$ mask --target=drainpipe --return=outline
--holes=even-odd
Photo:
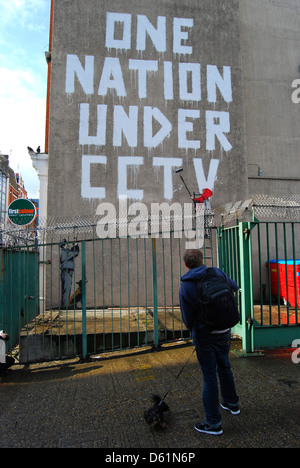
[[[47,81],[47,85],[46,108],[46,112],[45,133],[45,153],[48,153],[49,139],[49,132],[50,110],[50,101],[51,79],[51,64],[52,52],[53,30],[54,7],[54,0],[51,0],[50,14],[50,18],[49,41],[49,50],[45,54],[46,61],[48,66]]]
[[[49,141],[50,99],[51,77],[51,60],[52,50],[53,28],[54,6],[54,0],[51,0],[50,13],[49,47],[49,51],[45,53],[45,57],[48,66],[47,77],[46,115],[45,130],[45,153],[36,153],[30,148],[28,148],[32,163],[38,174],[39,182],[39,227],[42,220],[46,225],[47,215],[47,199],[48,177],[48,153]],[[44,311],[45,307],[46,289],[46,276],[44,273],[44,268],[46,263],[45,258],[45,247],[39,247],[39,309],[40,313]],[[38,229],[38,239],[39,243],[43,243],[41,232]]]

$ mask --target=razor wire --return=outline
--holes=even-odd
[[[38,226],[32,227],[20,227],[5,223],[0,223],[0,246],[4,247],[25,246],[34,246],[40,244],[60,242],[63,240],[70,241],[99,238],[99,230],[107,231],[106,236],[111,237],[126,237],[133,232],[136,237],[158,236],[172,232],[187,229],[195,230],[200,224],[205,230],[209,228],[233,224],[237,221],[249,221],[255,218],[262,220],[270,218],[274,220],[281,220],[300,221],[300,195],[294,195],[282,197],[277,197],[261,194],[256,194],[244,200],[227,203],[214,209],[209,206],[205,206],[200,214],[203,218],[199,225],[199,213],[194,207],[187,212],[183,210],[173,214],[160,211],[157,215],[150,212],[145,215],[130,214],[127,209],[117,209],[112,215],[102,214],[81,215],[73,217],[51,217],[38,219]]]
[[[300,194],[296,194],[289,196],[282,196],[278,197],[262,194],[255,194],[242,201],[241,200],[220,205],[214,210],[215,214],[215,221],[216,225],[231,225],[238,220],[241,221],[250,221],[256,218],[260,221],[272,219],[278,221],[282,220],[293,221],[300,221]]]
[[[207,228],[212,226],[214,215],[212,210],[209,209],[199,213],[192,209],[188,214],[181,212],[167,215],[162,212],[158,214],[154,215],[150,213],[146,216],[131,215],[124,212],[118,212],[116,216],[108,216],[88,215],[72,217],[50,217],[47,219],[39,219],[38,226],[32,227],[20,227],[9,224],[0,226],[0,247],[34,246],[39,244],[54,243],[58,243],[65,239],[68,242],[103,237],[98,233],[101,231],[105,238],[126,237],[151,237],[166,236],[172,232],[177,232],[185,230],[194,230],[200,227]]]

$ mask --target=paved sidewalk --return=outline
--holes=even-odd
[[[224,434],[220,436],[200,434],[194,430],[193,425],[204,417],[201,397],[203,381],[195,352],[174,384],[176,376],[193,351],[193,346],[185,344],[181,346],[164,345],[161,351],[153,352],[149,349],[141,349],[103,355],[98,359],[83,363],[78,359],[25,366],[16,366],[4,377],[0,378],[0,448],[17,447],[98,447],[120,449],[124,448],[179,449],[191,450],[208,447],[299,447],[300,413],[300,365],[292,362],[291,349],[267,351],[263,356],[242,358],[231,352],[231,362],[240,399],[241,414],[235,417],[222,409]],[[145,422],[142,413],[151,406],[151,393],[164,394],[172,387],[166,399],[172,412],[167,416],[168,426],[166,430],[153,430]],[[232,349],[239,346],[240,342],[232,342]]]

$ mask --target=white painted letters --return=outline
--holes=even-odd
[[[217,176],[217,172],[220,160],[216,159],[212,159],[210,162],[208,177],[206,178],[205,173],[204,175],[203,163],[201,158],[194,158],[193,161],[194,166],[198,185],[199,191],[200,192],[201,192],[206,188],[210,188],[208,189],[213,190],[215,181]]]
[[[152,166],[163,172],[163,187],[161,196],[166,200],[173,200],[173,168],[189,163],[193,164],[198,185],[200,191],[207,187],[213,190],[221,158],[232,149],[230,134],[230,105],[233,101],[231,66],[197,63],[198,55],[193,58],[194,22],[198,19],[160,16],[149,18],[141,12],[136,15],[120,12],[107,12],[105,37],[100,38],[106,49],[107,56],[103,57],[99,41],[99,55],[78,56],[74,54],[66,54],[65,94],[79,94],[82,102],[76,102],[77,110],[73,104],[77,98],[69,96],[68,104],[71,112],[79,112],[78,144],[82,146],[81,174],[81,196],[88,199],[108,197],[105,182],[91,184],[92,165],[96,164],[109,174],[118,172],[115,193],[119,196],[139,201],[143,200],[145,188],[139,179],[139,170],[148,162],[147,155],[151,158]],[[112,214],[100,213],[103,217],[102,237],[109,231],[108,220]],[[208,176],[204,174],[203,161],[206,152],[211,152]],[[299,80],[295,80],[292,85],[296,89],[292,96],[293,102],[299,102]],[[186,151],[186,157],[176,157],[176,153],[182,156],[182,150]],[[87,153],[98,153],[101,146],[101,156]],[[137,222],[131,229],[136,229]],[[179,102],[178,108],[173,107]],[[166,42],[171,37],[171,43]],[[189,159],[192,153],[193,161]]]
[[[175,167],[181,166],[182,164],[182,159],[180,158],[164,158],[154,157],[153,160],[153,166],[163,166],[164,168],[164,198],[170,200],[173,198],[173,183],[172,179],[173,169]]]
[[[107,96],[108,89],[115,89],[117,96],[126,96],[126,91],[119,59],[117,58],[106,57],[103,68],[102,74],[99,85],[98,94],[99,95]]]
[[[164,115],[158,108],[153,108],[145,105],[144,110],[144,146],[151,148],[157,147],[166,137],[168,137],[172,129],[172,125],[169,121]],[[160,130],[153,136],[153,118],[155,118],[157,122],[159,122],[161,126]]]
[[[91,164],[99,164],[106,165],[107,161],[106,156],[98,156],[82,155],[82,173],[81,194],[82,198],[86,198],[90,199],[94,198],[101,199],[106,197],[106,191],[104,187],[92,187],[90,178],[91,168]]]
[[[156,72],[158,68],[158,63],[157,61],[147,60],[134,60],[130,59],[129,62],[129,69],[138,71],[138,90],[139,98],[147,98],[147,72]]]
[[[164,64],[164,99],[167,100],[173,100],[174,98],[173,85],[173,74],[172,69],[173,65],[172,62],[165,61]]]
[[[185,18],[174,18],[173,27],[173,36],[174,34],[173,43],[173,52],[177,54],[192,54],[193,50],[192,46],[184,45],[183,42],[189,40],[189,33],[182,28],[192,28],[194,23],[193,24],[193,19]]]
[[[217,87],[218,87],[223,98],[225,102],[229,103],[232,102],[231,72],[231,68],[227,66],[223,66],[223,79],[218,69],[215,65],[207,65],[207,98],[208,102],[217,103]]]
[[[144,161],[143,157],[136,156],[134,157],[120,156],[118,159],[118,197],[123,196],[133,199],[139,200],[143,200],[143,190],[133,189],[129,189],[128,186],[127,167],[129,166],[133,167],[133,171],[135,176],[137,170],[136,166],[143,165]]]
[[[232,147],[224,133],[230,133],[230,121],[228,112],[206,111],[206,149],[210,151],[215,150],[215,142],[216,138],[218,139],[222,148],[226,151],[230,151]]]
[[[115,13],[107,12],[106,31],[106,35],[105,46],[109,49],[113,48],[116,49],[131,49],[131,15],[122,13]],[[115,29],[116,23],[122,24],[123,28],[123,36],[120,40],[115,38]]]
[[[146,34],[147,32],[154,46],[158,52],[166,52],[166,17],[160,15],[157,19],[157,29],[152,25],[146,16],[142,15],[137,15],[137,42],[136,49],[142,51],[146,50]]]
[[[122,146],[122,133],[126,138],[127,142],[130,147],[137,147],[138,117],[138,106],[129,106],[129,116],[125,113],[123,106],[114,106],[114,114],[113,139],[113,146]]]
[[[188,117],[194,119],[200,119],[200,111],[191,109],[178,109],[178,148],[192,148],[196,149],[200,148],[200,140],[187,140],[187,133],[193,131],[193,123],[185,119]]]
[[[90,109],[90,105],[83,102],[80,106],[80,115],[79,138],[79,145],[91,145],[102,146],[106,144],[106,127],[107,105],[97,105],[97,136],[89,136],[89,131]]]
[[[200,63],[179,63],[179,96],[181,100],[196,101],[201,101],[201,84],[200,67]],[[188,89],[188,79],[189,75],[191,78],[191,90]]]
[[[89,95],[94,93],[94,56],[85,56],[85,67],[83,68],[79,59],[77,55],[72,55],[68,54],[66,62],[66,72],[65,93],[74,93],[75,89],[75,77],[76,75],[81,85],[84,92]]]

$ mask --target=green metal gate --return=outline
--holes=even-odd
[[[38,254],[36,248],[28,248],[7,249],[1,249],[0,253],[1,257],[0,298],[0,328],[6,331],[10,337],[8,344],[10,350],[18,343],[21,331],[26,324],[30,322],[37,316],[38,310]]]
[[[78,356],[85,357],[105,352],[145,346],[157,347],[170,341],[190,339],[190,335],[182,322],[178,296],[181,276],[186,270],[181,257],[186,246],[184,236],[174,232],[167,237],[88,239],[1,250],[0,312],[0,327],[8,331],[11,337],[10,346],[19,345],[19,359],[21,363],[64,359]],[[242,338],[243,350],[248,353],[267,347],[288,346],[300,336],[299,319],[300,274],[299,247],[300,223],[266,223],[254,222],[238,222],[236,226],[206,229],[203,247],[205,262],[208,266],[215,265],[222,269],[240,285],[240,291],[236,294],[242,321],[231,331]],[[68,303],[62,304],[65,276],[69,281]],[[63,266],[62,255],[64,249],[69,252],[67,267]],[[72,251],[75,256],[71,262]]]
[[[300,223],[296,222],[240,222],[235,226],[218,229],[219,247],[219,266],[240,285],[240,290],[237,297],[241,316],[241,321],[232,331],[242,338],[244,351],[250,353],[262,348],[273,347],[290,346],[294,339],[299,338],[300,334],[299,322],[300,292],[300,254],[299,250],[300,236]]]
[[[94,238],[82,240],[44,244],[32,249],[20,247],[10,252],[2,250],[1,308],[2,312],[1,320],[4,328],[14,336],[13,344],[19,344],[19,361],[23,363],[64,359],[79,356],[85,358],[90,355],[137,347],[150,346],[157,348],[163,343],[189,339],[190,335],[182,322],[179,304],[180,277],[186,271],[182,258],[185,247],[185,239],[182,233],[172,233],[167,237],[108,238],[104,239]],[[203,248],[207,263],[212,265],[217,261],[216,246],[216,229],[207,230]],[[63,288],[63,277],[67,275],[71,286],[68,304],[62,304]],[[67,270],[63,271],[62,251],[69,252],[69,260]],[[14,297],[13,288],[20,291],[20,298]],[[18,319],[23,309],[24,320]],[[71,262],[72,251],[75,256]]]

